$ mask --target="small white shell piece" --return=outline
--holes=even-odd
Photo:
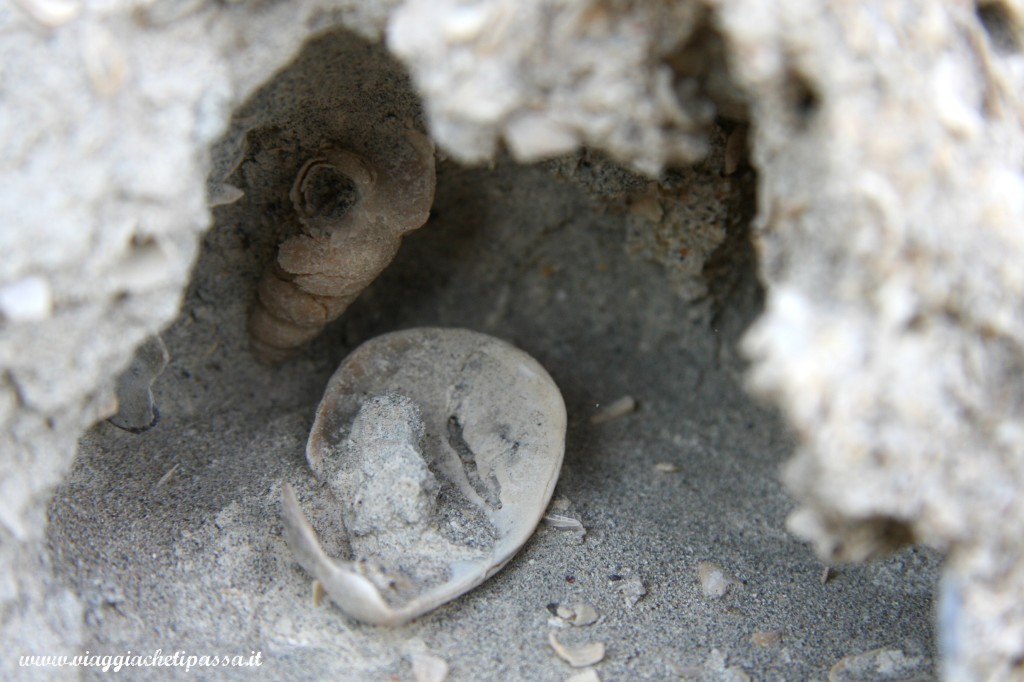
[[[415,682],[444,682],[447,678],[449,671],[449,666],[445,660],[437,656],[427,653],[419,653],[411,655],[413,671]]]
[[[307,459],[315,475],[330,488],[339,502],[351,556],[339,559],[327,555],[289,485],[284,486],[282,509],[285,537],[298,563],[321,582],[326,593],[348,616],[369,624],[399,625],[428,612],[475,587],[502,568],[535,530],[551,498],[564,454],[566,414],[561,394],[547,372],[528,355],[499,339],[463,329],[419,328],[392,333],[367,341],[348,356],[328,383],[307,446]]]
[[[737,582],[734,578],[728,575],[722,568],[715,564],[707,561],[703,561],[698,564],[697,572],[703,596],[713,599],[718,599],[724,596]]]
[[[0,285],[0,319],[18,323],[25,322],[35,322],[47,319],[53,312],[53,295],[49,284],[46,279],[38,276],[30,276],[6,285]]]
[[[573,625],[579,627],[590,625],[594,623],[598,620],[599,616],[596,610],[590,605],[583,603],[577,603],[570,605],[559,605],[556,610],[556,615],[560,618],[567,621]]]
[[[82,10],[82,3],[77,0],[14,0],[16,5],[41,25],[50,28],[56,28],[68,23],[78,17]]]
[[[619,418],[627,415],[635,411],[637,406],[635,399],[631,396],[627,395],[620,398],[600,408],[590,419],[591,423],[597,425],[612,421]]]
[[[548,635],[549,644],[559,657],[573,667],[584,667],[598,663],[605,658],[606,648],[604,642],[593,642],[573,647],[563,645],[558,639],[554,631],[550,631]]]

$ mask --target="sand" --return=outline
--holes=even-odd
[[[413,661],[430,654],[447,662],[450,680],[565,680],[578,671],[557,656],[547,641],[551,630],[565,647],[604,642],[605,657],[593,667],[601,679],[824,680],[842,658],[884,648],[902,652],[905,668],[860,679],[931,679],[935,667],[931,619],[940,557],[917,547],[864,566],[834,568],[824,583],[822,563],[784,528],[793,505],[778,480],[779,467],[792,453],[794,441],[775,412],[746,394],[738,339],[761,308],[760,286],[749,263],[740,262],[736,285],[709,300],[686,302],[669,284],[665,268],[628,253],[625,220],[543,169],[501,163],[492,169],[466,170],[447,161],[438,168],[438,195],[430,223],[406,239],[395,261],[346,314],[297,358],[279,367],[260,366],[248,351],[244,322],[259,271],[273,248],[237,205],[217,209],[178,320],[162,334],[172,359],[152,389],[162,417],[156,428],[135,435],[101,422],[81,438],[76,464],[51,504],[48,541],[55,570],[85,604],[89,651],[109,654],[184,650],[191,654],[261,655],[261,668],[209,668],[208,679],[413,680]],[[341,359],[362,341],[392,330],[428,325],[465,327],[497,336],[527,351],[545,367],[562,390],[568,412],[566,454],[551,513],[579,520],[586,533],[543,523],[509,565],[477,589],[406,626],[390,629],[356,624],[325,599],[314,606],[312,580],[293,560],[281,534],[280,499],[282,483],[291,482],[331,552],[331,508],[304,460],[304,447],[322,391]],[[556,615],[559,605],[590,604],[600,616],[594,624],[576,627]],[[595,425],[590,417],[625,395],[634,398],[636,410]],[[717,566],[727,584],[707,590],[698,576],[702,561]],[[143,669],[139,679],[167,679],[168,669]]]

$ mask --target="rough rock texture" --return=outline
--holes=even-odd
[[[919,541],[948,551],[940,623],[947,678],[1007,680],[1024,676],[1024,380],[1024,271],[1017,265],[1024,250],[1024,197],[1022,107],[1024,65],[1019,42],[1003,42],[1004,32],[1019,39],[1024,28],[1019,3],[990,4],[980,17],[969,3],[834,3],[825,11],[814,3],[789,3],[774,17],[756,11],[755,3],[726,4],[719,18],[735,58],[735,76],[752,95],[755,125],[754,160],[761,176],[757,239],[769,293],[766,313],[748,338],[753,386],[781,404],[803,443],[784,476],[803,506],[790,520],[793,531],[814,541],[823,556],[856,561],[905,542]]]
[[[701,117],[681,114],[721,94],[673,60],[700,36],[694,27],[715,31],[723,42],[730,75],[754,124],[753,150],[760,181],[757,238],[769,297],[767,311],[749,338],[753,387],[777,400],[803,440],[785,478],[803,504],[791,526],[832,560],[859,560],[915,540],[949,551],[943,623],[947,673],[952,678],[970,671],[1001,680],[1024,673],[1024,479],[1021,372],[1024,367],[1024,278],[1016,257],[1024,248],[1021,106],[1023,9],[1017,2],[779,3],[709,1],[707,17],[696,4],[578,3],[571,12],[552,0],[510,17],[509,2],[477,2],[424,16],[426,2],[409,2],[396,12],[389,45],[408,61],[426,98],[439,141],[467,160],[491,150],[496,131],[503,132],[514,155],[531,158],[518,139],[522,110],[552,141],[549,153],[573,135],[645,170],[673,159],[650,151],[671,149],[677,126],[690,133]],[[598,56],[636,27],[644,27],[627,62],[635,76],[615,114],[592,118],[592,78],[610,67]],[[536,40],[561,31],[548,45],[556,60],[524,41],[508,44],[499,39],[507,25]],[[467,104],[465,88],[491,94],[484,110]],[[646,122],[647,139],[617,134],[634,121]],[[618,10],[616,23],[601,24],[606,12]],[[676,102],[651,113],[642,104]],[[682,124],[653,126],[659,115]],[[598,90],[619,94],[604,81]]]
[[[520,3],[498,0],[475,2],[414,0],[397,9],[389,27],[388,46],[407,63],[423,95],[437,141],[462,161],[481,161],[492,157],[502,136],[519,160],[534,160],[573,150],[581,144],[596,146],[653,174],[670,162],[695,160],[704,150],[702,130],[714,115],[714,108],[700,94],[696,78],[676,79],[672,67],[662,62],[675,50],[681,49],[700,27],[705,8],[698,2],[645,3],[557,0]]]
[[[0,235],[0,387],[0,453],[0,571],[10,576],[0,589],[3,640],[28,651],[65,650],[79,640],[75,600],[45,578],[39,546],[49,497],[71,463],[78,435],[92,423],[117,411],[113,390],[118,374],[129,364],[135,347],[174,318],[196,254],[198,239],[210,222],[206,188],[212,142],[223,133],[234,108],[271,74],[290,61],[308,37],[342,22],[366,36],[378,37],[390,10],[387,2],[288,3],[118,2],[94,4],[27,1],[0,5],[0,86],[6,99],[0,122],[0,212],[6,219]],[[3,666],[17,663],[5,656]]]
[[[748,338],[753,387],[780,403],[803,442],[786,473],[788,483],[804,505],[790,525],[833,560],[859,560],[915,540],[950,551],[944,598],[951,622],[943,622],[947,671],[951,679],[973,672],[992,679],[1012,679],[1024,673],[1024,470],[1021,408],[1024,401],[1024,317],[1021,313],[1024,200],[1022,108],[1024,15],[1020,3],[927,3],[795,2],[772,4],[754,1],[709,2],[710,24],[724,40],[730,75],[745,98],[754,129],[753,162],[759,173],[759,214],[756,239],[769,292],[767,312]],[[467,159],[491,153],[496,118],[514,154],[520,147],[512,113],[528,95],[487,112],[461,106],[460,84],[490,78],[490,84],[546,82],[551,94],[531,110],[561,122],[562,89],[586,93],[588,87],[545,81],[551,65],[489,53],[473,76],[464,76],[466,43],[487,42],[502,23],[503,2],[477,2],[471,31],[443,32],[470,13],[464,4],[433,20],[438,31],[408,39],[404,22],[422,3],[410,3],[398,11],[390,45],[414,65],[413,74],[426,96],[442,142]],[[617,27],[660,27],[644,33],[636,83],[663,83],[666,55],[693,30],[684,22],[663,22],[664,5],[621,6]],[[535,22],[529,36],[563,27],[557,45],[570,82],[576,61],[599,62],[587,50],[591,23],[580,18],[573,24]],[[639,140],[624,151],[615,132],[577,123],[581,138],[643,168],[660,163]],[[578,18],[610,10],[616,3],[582,3],[587,7],[560,14],[555,1],[534,3],[534,9]],[[502,77],[503,68],[526,71],[514,78]],[[605,32],[606,46],[619,37]]]
[[[713,114],[750,119],[759,197],[756,239],[768,294],[767,310],[748,338],[752,386],[781,405],[802,443],[785,477],[802,506],[790,525],[829,558],[858,560],[912,540],[949,552],[939,617],[948,678],[1014,679],[1024,673],[1024,430],[1021,415],[1024,370],[1022,117],[1024,9],[1019,2],[806,0],[713,0],[669,2],[518,0],[298,3],[115,2],[92,4],[21,0],[0,6],[0,83],[6,97],[0,123],[0,213],[6,217],[0,267],[0,568],[11,577],[0,586],[4,640],[33,651],[72,646],[81,639],[80,606],[69,592],[49,579],[41,543],[47,499],[70,465],[78,435],[95,420],[114,413],[113,385],[137,345],[175,317],[211,204],[239,196],[219,182],[239,158],[235,150],[212,146],[241,102],[293,58],[304,41],[340,25],[376,40],[390,23],[388,44],[408,65],[439,147],[459,160],[490,159],[502,138],[516,158],[529,161],[586,144],[644,172],[700,157]],[[285,154],[292,175],[302,160]]]

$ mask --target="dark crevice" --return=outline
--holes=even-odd
[[[305,209],[307,214],[335,220],[342,218],[359,198],[358,192],[352,180],[333,167],[326,164],[310,173],[303,191],[305,198]]]
[[[998,54],[1012,54],[1020,52],[1022,47],[1022,33],[1014,26],[1014,22],[1003,2],[979,2],[976,8],[976,14],[979,21],[986,33],[994,51]]]
[[[821,99],[816,90],[805,76],[791,70],[786,88],[786,95],[795,119],[796,126],[801,130],[807,130],[810,126],[813,118],[819,108]]]
[[[687,109],[687,102],[708,100],[713,103],[716,115],[732,120],[744,121],[749,119],[749,102],[746,94],[732,79],[728,65],[728,51],[724,38],[715,26],[712,15],[708,13],[686,41],[664,56],[663,62],[672,69],[674,77],[673,85],[680,102]]]

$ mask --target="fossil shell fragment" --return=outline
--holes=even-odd
[[[577,603],[570,605],[558,605],[556,608],[556,615],[566,621],[578,627],[590,625],[594,623],[598,620],[599,616],[596,610],[590,605],[583,603]]]
[[[702,593],[706,597],[713,599],[718,599],[724,596],[737,582],[734,578],[728,575],[722,568],[715,564],[707,561],[703,561],[698,564],[697,571]]]
[[[328,595],[347,615],[369,624],[400,625],[465,593],[501,569],[534,531],[550,500],[563,458],[567,414],[560,392],[546,371],[527,354],[496,338],[463,329],[420,328],[391,333],[364,343],[347,357],[327,385],[307,446],[307,459],[316,477],[330,487],[339,503],[352,555],[341,560],[328,556],[287,484],[281,501],[285,537],[298,563],[321,582]]]
[[[116,391],[118,406],[118,412],[109,418],[109,422],[120,429],[134,433],[141,433],[155,426],[159,420],[159,411],[153,400],[152,385],[168,364],[169,355],[165,345],[159,336],[151,336],[138,349],[130,365],[118,378]]]
[[[434,145],[428,137],[409,128],[393,158],[374,160],[343,149],[327,148],[300,169],[289,195],[303,230],[285,240],[279,247],[277,258],[258,286],[256,304],[248,322],[254,353],[265,362],[279,362],[320,333],[321,329],[340,315],[394,258],[403,235],[426,223],[435,192]]]
[[[554,631],[550,631],[548,635],[549,644],[558,656],[573,667],[584,667],[598,663],[605,658],[606,648],[604,642],[594,642],[574,647],[567,647],[559,641]]]

